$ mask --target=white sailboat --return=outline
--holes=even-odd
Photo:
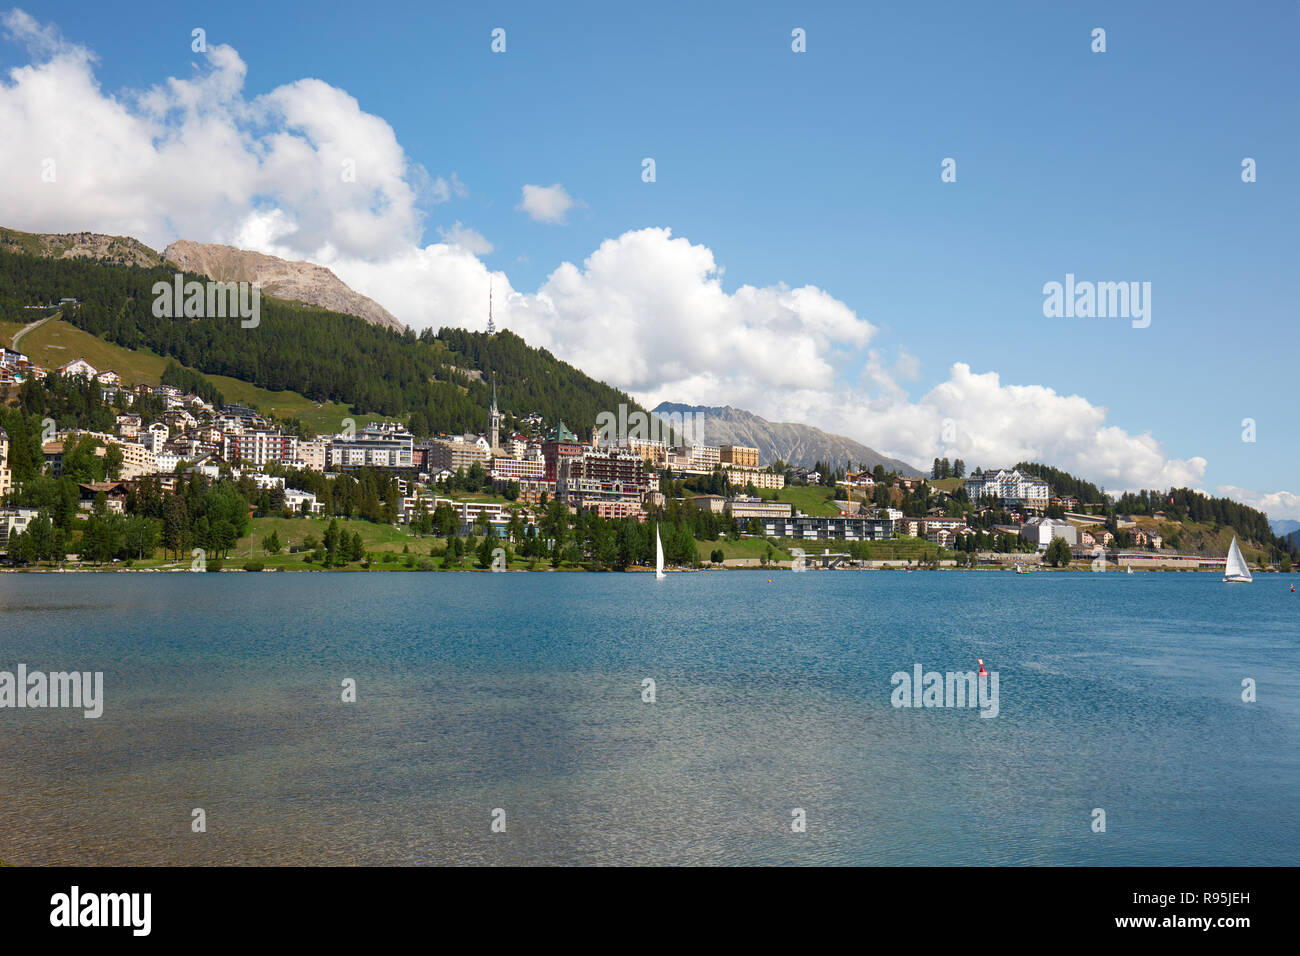
[[[657,580],[664,579],[666,575],[664,571],[664,555],[658,526],[656,523],[656,568],[655,575]]]
[[[1130,564],[1127,568],[1127,569],[1126,573],[1130,575],[1134,573],[1133,568]]]
[[[1236,536],[1234,536],[1226,561],[1224,582],[1233,583],[1248,583],[1252,581],[1252,576],[1238,544]]]

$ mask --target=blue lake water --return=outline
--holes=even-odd
[[[647,574],[0,574],[0,669],[104,671],[106,707],[97,721],[70,710],[0,710],[0,858],[15,864],[399,863],[576,864],[1293,864],[1300,860],[1300,599],[1284,576],[1259,576],[1252,585],[1224,585],[1212,574],[808,572],[676,574],[659,583]],[[977,670],[977,657],[999,675],[999,716],[984,720],[977,709],[893,708],[893,672]],[[207,833],[191,833],[191,810],[206,810]],[[341,702],[342,679],[356,680],[357,702]],[[807,832],[791,832],[793,809],[806,811]],[[1092,832],[1093,808],[1106,810],[1106,833]],[[493,809],[505,810],[506,833],[490,831]],[[642,702],[642,679],[655,680],[657,701]],[[1255,680],[1257,701],[1242,702],[1242,679]]]

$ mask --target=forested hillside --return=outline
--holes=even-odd
[[[1156,518],[1171,525],[1188,522],[1199,528],[1171,532],[1171,544],[1194,547],[1194,539],[1228,527],[1245,541],[1254,542],[1274,556],[1283,552],[1295,553],[1293,541],[1275,533],[1265,513],[1231,499],[1210,497],[1191,489],[1143,490],[1136,493],[1124,493],[1109,500],[1097,486],[1071,474],[1043,464],[1020,462],[1015,468],[1047,480],[1054,494],[1077,496],[1082,504],[1101,506],[1090,510],[1102,515]]]
[[[272,391],[291,390],[318,402],[347,403],[357,415],[369,413],[405,419],[417,435],[487,429],[491,374],[496,372],[501,409],[520,417],[536,411],[551,423],[562,420],[577,430],[589,427],[601,411],[615,411],[620,403],[639,408],[628,395],[593,379],[505,330],[493,336],[451,328],[416,335],[379,328],[354,317],[263,297],[258,327],[244,329],[238,319],[175,319],[153,315],[153,284],[173,281],[174,269],[117,266],[82,260],[56,260],[0,251],[0,319],[22,321],[25,306],[75,298],[80,304],[63,309],[64,320],[107,341],[132,349],[146,348],[206,374],[233,377]]]

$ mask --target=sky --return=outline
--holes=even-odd
[[[943,455],[987,468],[1039,459],[1115,490],[1185,485],[1259,506],[1275,519],[1300,518],[1294,376],[1300,208],[1300,3],[700,4],[254,4],[233,0],[216,5],[43,3],[0,9],[0,225],[42,233],[85,230],[133,236],[160,250],[176,238],[225,243],[325,265],[412,327],[486,327],[489,283],[496,323],[642,400],[733,406],[776,420],[808,422],[924,467]],[[1138,283],[1146,316],[1046,314],[1049,283]]]

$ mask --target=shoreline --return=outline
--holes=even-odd
[[[645,565],[621,569],[595,569],[580,567],[511,568],[496,572],[486,568],[443,568],[424,570],[412,567],[350,568],[264,568],[257,572],[238,567],[199,571],[188,568],[148,567],[17,567],[0,568],[0,574],[41,574],[64,573],[117,574],[177,574],[236,573],[242,574],[303,573],[321,574],[338,573],[406,573],[429,574],[454,573],[601,573],[630,574],[653,573],[654,569]],[[914,573],[934,571],[947,572],[1015,573],[1015,568],[998,566],[970,567],[943,566],[936,568],[908,567],[904,564],[866,567],[807,568],[797,573],[854,571],[861,572],[881,571]],[[713,572],[788,572],[792,570],[788,565],[758,566],[733,566],[665,569],[666,574]],[[1134,568],[1134,573],[1221,574],[1221,569],[1173,568]],[[1028,573],[1104,573],[1126,575],[1126,570],[1117,569],[1104,572],[1095,572],[1089,567],[1082,565],[1060,568],[1036,568]],[[1300,567],[1290,572],[1256,569],[1252,574],[1277,574],[1300,573]]]

